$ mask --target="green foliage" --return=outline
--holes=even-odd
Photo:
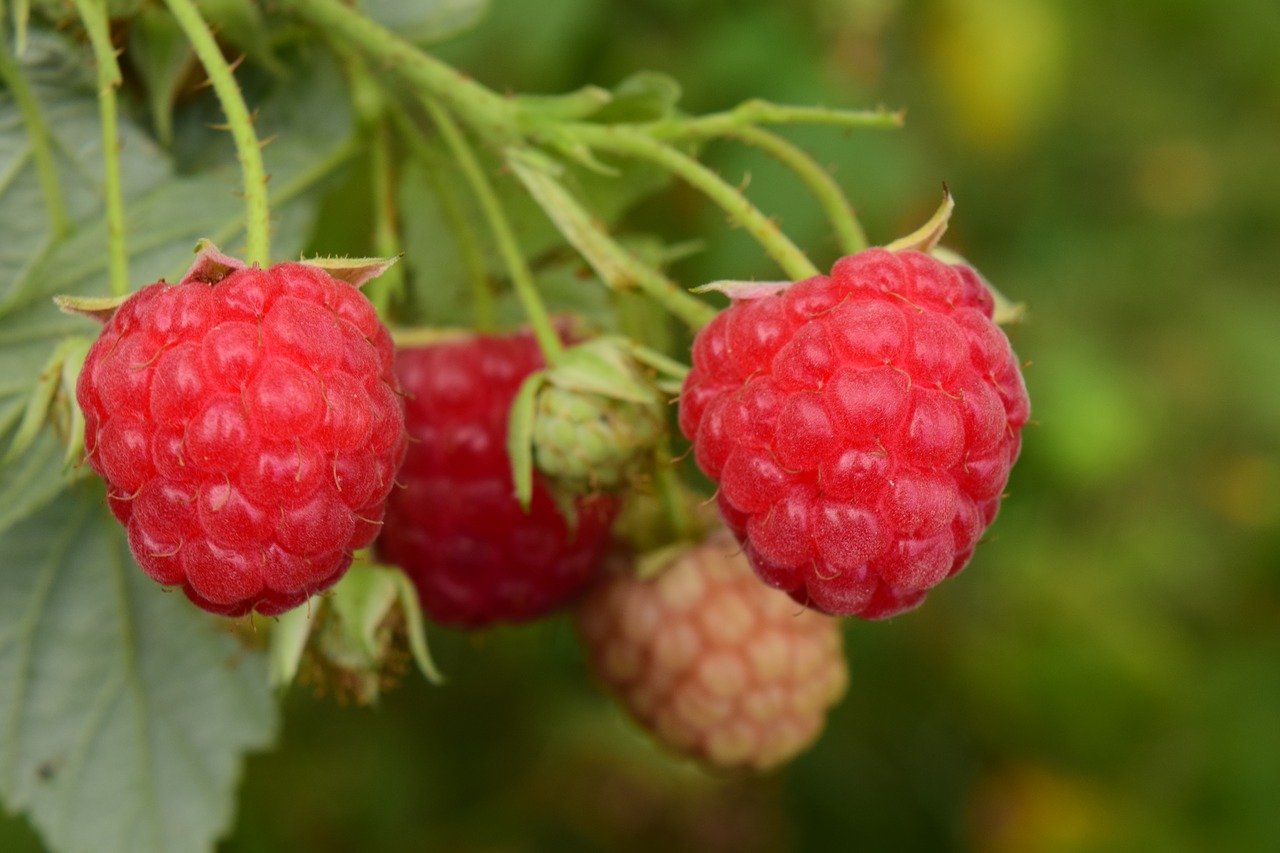
[[[1280,77],[1267,49],[1280,38],[1271,2],[1242,0],[1227,9],[1184,1],[1103,6],[1011,0],[807,0],[800,2],[367,0],[357,6],[415,46],[448,38],[431,53],[492,93],[479,122],[448,98],[512,227],[543,302],[681,359],[695,316],[678,320],[647,292],[778,276],[750,232],[648,160],[604,147],[602,133],[640,134],[696,157],[782,229],[823,270],[841,252],[826,211],[766,147],[717,125],[671,125],[754,98],[838,107],[880,103],[908,109],[907,131],[894,137],[805,126],[779,130],[852,198],[873,244],[884,244],[926,219],[944,179],[959,203],[946,240],[1029,311],[1009,333],[1026,366],[1034,417],[1000,517],[969,570],[908,617],[848,628],[853,688],[817,747],[778,778],[741,780],[701,777],[650,749],[587,684],[565,623],[471,637],[431,629],[432,654],[451,679],[443,689],[412,679],[372,712],[344,710],[290,692],[280,748],[251,759],[227,851],[431,848],[818,850],[840,848],[946,851],[1266,851],[1280,832],[1270,795],[1280,783],[1273,747],[1280,647],[1280,464],[1273,236],[1280,227],[1280,171],[1274,168]],[[228,826],[241,754],[265,745],[274,729],[262,658],[139,573],[93,487],[64,468],[66,392],[39,383],[58,344],[95,327],[54,309],[50,295],[108,293],[102,142],[91,57],[67,2],[35,2],[29,30],[18,25],[27,3],[6,4],[3,49],[34,97],[43,126],[33,127],[8,77],[0,88],[0,458],[35,400],[51,418],[0,471],[0,798],[21,817],[0,822],[0,848],[37,849],[24,820],[54,849],[209,849]],[[407,292],[390,309],[400,322],[476,326],[479,292],[493,301],[488,324],[506,328],[526,319],[489,221],[428,116],[404,67],[308,21],[299,1],[206,0],[198,5],[220,35],[251,109],[270,177],[272,255],[404,253]],[[200,236],[238,252],[245,240],[241,179],[222,110],[160,3],[111,2],[123,68],[120,156],[131,284],[181,275]],[[349,105],[360,72],[378,96],[367,113]],[[167,809],[121,798],[150,790]],[[371,191],[375,174],[390,182],[386,200]],[[207,791],[190,773],[209,768]]]
[[[134,566],[120,529],[104,510],[100,489],[80,489],[0,534],[6,566],[0,576],[0,790],[8,808],[24,810],[53,849],[99,853],[201,851],[229,826],[243,753],[269,744],[276,726],[276,709],[271,700],[262,659],[215,622],[174,595],[163,595]]]

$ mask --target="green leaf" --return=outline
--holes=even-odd
[[[98,297],[107,295],[107,230],[103,202],[101,140],[95,84],[83,49],[63,38],[34,28],[21,66],[49,126],[62,193],[73,227],[63,238],[52,233],[24,122],[8,91],[0,91],[0,247],[0,432],[10,427],[25,407],[42,365],[67,335],[97,335],[95,323],[61,313],[51,300],[54,295]],[[205,164],[203,171],[180,177],[172,163],[137,125],[122,118],[120,129],[122,175],[131,276],[138,285],[164,278],[176,281],[189,265],[198,238],[209,237],[232,248],[243,239],[244,202],[235,191],[240,179],[233,152]],[[291,130],[264,151],[272,179],[274,241],[282,257],[297,256],[310,229],[315,190],[346,161],[351,124],[348,115],[333,104],[340,77],[331,65],[308,63],[260,104],[259,128],[268,134],[284,126]],[[61,462],[43,454],[20,460],[22,480],[39,483],[41,497],[50,485],[66,485]],[[15,492],[20,502],[16,515],[27,509],[23,492]],[[30,468],[37,459],[48,463],[42,471]]]
[[[132,561],[122,531],[102,507],[101,491],[70,494],[0,536],[6,566],[0,577],[0,795],[9,809],[23,810],[51,849],[65,853],[175,853],[211,850],[217,837],[229,827],[244,753],[270,744],[278,722],[261,655],[242,647],[220,623],[150,581]]]
[[[466,268],[440,199],[424,168],[415,161],[405,164],[397,201],[412,295],[427,320],[436,325],[471,325],[470,288]],[[494,189],[517,234],[523,254],[529,259],[540,280],[544,269],[563,264],[564,257],[573,253],[554,223],[501,162],[487,151],[476,151],[493,182]],[[616,175],[603,175],[577,165],[564,164],[561,181],[572,186],[578,199],[588,207],[597,222],[608,227],[638,202],[668,185],[671,177],[661,170],[637,161],[622,162]],[[490,235],[487,222],[457,169],[439,169],[439,180],[448,181],[448,190],[459,200],[463,218],[480,243],[485,271],[495,283],[506,279],[506,268]],[[602,290],[600,282],[588,279],[577,281],[578,288]],[[441,145],[431,140],[441,162],[450,162]],[[575,298],[565,307],[548,300],[550,309],[576,308]]]
[[[429,44],[441,42],[460,34],[479,23],[488,9],[488,0],[364,0],[360,5],[366,15],[409,41],[419,44]]]
[[[547,380],[547,370],[531,373],[521,384],[509,410],[507,445],[516,496],[524,510],[528,511],[532,498],[534,469],[533,450],[533,434],[536,415],[536,399],[539,391]]]
[[[613,99],[590,117],[593,122],[607,123],[657,121],[673,116],[682,92],[679,82],[668,75],[658,72],[644,70],[633,73],[612,89]]]
[[[58,496],[67,484],[62,471],[65,452],[57,437],[48,429],[37,434],[24,451],[11,463],[0,469],[0,537],[9,528],[38,510]],[[5,554],[5,572],[10,557]],[[0,623],[0,631],[5,630]]]
[[[167,147],[172,141],[173,129],[173,107],[183,83],[195,61],[195,54],[181,28],[168,10],[160,6],[151,6],[143,10],[134,21],[129,33],[128,59],[146,86],[149,106],[157,137]]]
[[[620,339],[600,337],[566,349],[554,369],[549,372],[548,381],[561,388],[586,394],[594,394],[613,399],[648,404],[655,399],[655,392],[651,384],[637,377],[637,366],[626,350],[626,342]]]

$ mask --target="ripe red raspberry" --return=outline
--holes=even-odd
[[[402,405],[393,371],[393,346],[373,307],[357,288],[307,264],[285,263],[266,269],[250,268],[207,250],[178,285],[156,282],[131,295],[113,314],[89,352],[76,391],[85,419],[87,461],[107,482],[110,509],[126,527],[131,550],[143,570],[160,584],[178,586],[202,609],[225,615],[280,614],[335,583],[347,571],[354,550],[367,546],[377,534],[393,477],[406,449]]]
[[[405,486],[392,493],[378,552],[382,560],[402,567],[415,583],[425,612],[438,622],[464,627],[531,620],[560,606],[584,587],[601,562],[616,506],[606,497],[578,501],[576,525],[566,523],[541,478],[536,476],[530,511],[524,513],[515,495],[506,441],[509,408],[524,377],[545,365],[533,335],[524,333],[510,336],[470,336],[398,351],[395,368],[407,394],[406,425],[413,442],[397,479]]]
[[[917,606],[931,587],[963,568],[998,511],[1001,494],[1018,452],[1029,405],[1019,366],[1005,336],[992,321],[993,298],[971,268],[947,265],[921,252],[871,249],[838,260],[831,273],[737,299],[698,334],[681,399],[680,424],[703,471],[719,485],[718,505],[762,579],[804,603],[831,614],[881,619]]]
[[[596,675],[638,721],[671,749],[716,767],[765,769],[787,760],[806,748],[821,732],[827,710],[842,696],[848,680],[838,621],[798,606],[782,593],[760,583],[731,535],[723,531],[683,553],[650,581],[623,572],[613,573],[591,591],[578,608],[578,623]]]

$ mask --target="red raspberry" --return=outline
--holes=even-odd
[[[671,749],[714,766],[766,768],[786,761],[807,747],[821,732],[827,711],[843,694],[848,676],[837,620],[797,606],[787,596],[760,583],[729,533],[722,531],[688,550],[650,581],[619,571],[594,588],[578,609],[580,631],[588,649],[593,670],[636,719]]]
[[[530,511],[525,513],[516,499],[506,445],[508,410],[523,379],[545,365],[533,335],[524,333],[511,336],[468,336],[423,347],[400,349],[395,368],[407,393],[406,426],[413,440],[398,479],[405,486],[392,494],[378,551],[382,560],[401,566],[416,584],[424,610],[438,622],[466,627],[533,619],[555,609],[583,588],[600,564],[616,505],[607,497],[578,502],[576,525],[566,523],[541,478],[536,476]]]
[[[108,485],[109,506],[127,529],[131,550],[142,569],[160,584],[180,586],[193,603],[210,612],[236,617],[255,609],[270,616],[284,612],[334,584],[347,571],[354,550],[367,546],[377,534],[395,471],[405,452],[402,406],[392,368],[394,346],[371,304],[356,288],[306,264],[286,263],[264,270],[242,266],[202,267],[200,260],[179,284],[153,283],[128,298],[111,317],[87,355],[76,393],[86,421],[85,456]]]
[[[830,277],[818,276],[735,302],[698,333],[681,399],[680,424],[703,471],[719,485],[718,504],[762,579],[805,603],[832,614],[881,619],[917,606],[931,587],[963,568],[998,511],[1001,494],[1018,453],[1029,404],[1019,366],[1005,336],[992,321],[993,298],[971,268],[947,265],[921,252],[869,249],[837,261]]]

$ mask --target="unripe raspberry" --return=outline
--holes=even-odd
[[[999,509],[1001,495],[1018,452],[1029,405],[1019,366],[1006,337],[992,321],[993,298],[970,267],[948,265],[920,252],[870,249],[838,261],[830,274],[743,295],[699,332],[693,346],[693,366],[681,394],[680,424],[703,471],[719,485],[718,505],[763,580],[805,603],[832,614],[882,618],[917,606],[931,587],[963,568]]]
[[[607,576],[578,606],[578,622],[594,672],[636,720],[669,748],[714,767],[767,769],[793,757],[818,738],[828,710],[843,695],[848,679],[838,620],[798,606],[784,594],[761,584],[730,534],[723,531],[683,553],[656,576],[646,580],[621,572]]]
[[[545,364],[531,333],[504,336],[468,335],[398,351],[395,367],[407,395],[406,424],[413,441],[397,479],[405,486],[392,493],[377,551],[382,560],[403,568],[416,585],[424,611],[438,622],[463,627],[531,620],[564,604],[584,587],[601,564],[617,503],[608,497],[577,501],[574,520],[565,520],[540,477],[536,477],[527,513],[516,499],[506,441],[510,405],[525,377]]]
[[[554,485],[569,494],[583,494],[620,489],[643,471],[664,431],[666,422],[666,403],[639,368],[611,338],[599,338],[565,350],[562,362],[545,374],[536,398],[532,439],[536,466]]]
[[[251,269],[207,247],[180,284],[155,283],[127,298],[112,315],[88,353],[76,394],[85,416],[85,452],[90,465],[107,481],[110,509],[127,528],[130,547],[142,570],[163,585],[179,586],[195,604],[212,612],[236,617],[254,609],[268,615],[280,614],[333,585],[349,568],[354,550],[367,546],[378,533],[387,496],[406,447],[402,405],[392,367],[392,340],[367,299],[353,286],[310,264],[290,263]]]

